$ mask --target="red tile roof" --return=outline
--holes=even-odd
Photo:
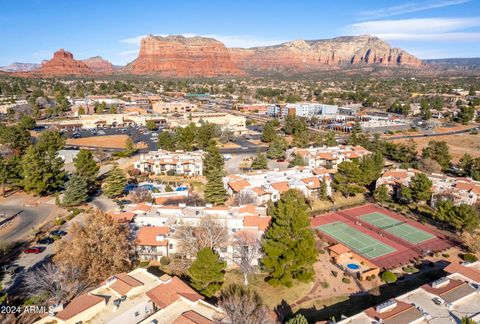
[[[150,210],[151,208],[151,206],[144,203],[140,203],[132,207],[132,210],[138,210],[146,212]]]
[[[187,197],[183,195],[179,195],[177,196],[159,197],[155,198],[155,203],[156,205],[160,205],[177,204],[185,202]]]
[[[309,178],[304,178],[300,180],[306,184],[308,189],[319,189],[321,186],[320,180],[316,177],[307,177]]]
[[[478,283],[480,283],[480,271],[471,267],[464,266],[456,262],[451,262],[444,270],[449,273],[458,273],[465,277],[466,277]]]
[[[258,216],[244,216],[243,225],[246,227],[256,227],[261,231],[265,231],[268,227],[272,218],[269,216],[260,216],[256,215]]]
[[[63,320],[67,320],[102,302],[105,302],[105,299],[102,297],[87,293],[80,295],[72,300],[64,309],[56,314],[56,317]]]
[[[165,308],[176,301],[183,297],[193,302],[194,302],[204,298],[197,293],[191,288],[181,280],[177,277],[173,277],[171,281],[157,286],[146,293],[148,297],[152,299],[153,302],[161,308]]]
[[[227,183],[232,189],[235,192],[239,192],[245,188],[251,185],[247,180],[242,179],[242,180],[231,181]]]
[[[135,213],[129,212],[120,212],[117,211],[113,212],[108,212],[108,214],[114,221],[119,222],[131,222],[135,216]]]
[[[173,324],[208,324],[213,323],[213,321],[207,318],[192,310],[184,312],[180,315],[174,320]]]
[[[270,185],[280,193],[283,193],[289,190],[288,181],[285,181],[281,182],[273,183]]]
[[[110,279],[116,278],[115,282],[114,282],[108,286],[121,295],[125,295],[127,293],[132,289],[143,285],[143,283],[136,279],[130,276],[126,273],[121,273],[113,276]]]
[[[159,235],[166,235],[170,232],[168,227],[143,227],[139,230],[136,241],[137,245],[150,246],[164,246],[168,245],[168,240],[164,240],[158,241],[156,237]]]
[[[249,204],[242,207],[240,207],[239,212],[242,213],[246,213],[254,215],[256,214],[256,206],[251,204]]]

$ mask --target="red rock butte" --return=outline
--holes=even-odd
[[[30,72],[35,75],[50,76],[66,76],[71,75],[75,76],[86,75],[90,75],[94,73],[85,63],[81,61],[75,60],[72,53],[64,50],[65,49],[60,49],[54,53],[53,58],[50,60],[43,62],[41,66],[38,70]]]

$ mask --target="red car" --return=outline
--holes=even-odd
[[[42,247],[30,247],[32,248],[28,248],[23,251],[24,253],[29,254],[37,254],[41,253],[46,249]]]

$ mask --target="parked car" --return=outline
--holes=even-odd
[[[54,230],[50,232],[50,235],[60,236],[64,236],[68,233],[62,230]]]
[[[28,248],[23,251],[26,254],[38,254],[42,253],[45,249],[45,247],[30,247],[32,248]]]
[[[50,237],[44,237],[44,238],[37,240],[37,244],[44,244],[48,245],[54,243],[54,239]]]
[[[432,301],[437,305],[442,305],[443,303],[441,299],[437,297],[434,297],[433,299],[432,297]]]
[[[283,159],[277,159],[277,162],[284,162],[287,160]]]

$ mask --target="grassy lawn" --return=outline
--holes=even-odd
[[[258,292],[266,305],[272,308],[280,304],[282,300],[285,300],[289,305],[303,297],[310,291],[314,284],[314,282],[307,283],[295,282],[292,288],[280,287],[273,287],[264,281],[266,275],[262,274],[257,274],[257,275],[249,277],[249,286]],[[224,286],[233,283],[243,284],[243,277],[242,273],[236,270],[233,270],[226,273],[225,278]]]
[[[365,196],[362,194],[358,194],[352,197],[345,198],[342,194],[336,192],[334,196],[335,204],[335,208],[342,208],[350,206],[353,206],[361,204],[365,202]],[[314,200],[311,205],[312,209],[312,212],[327,211],[332,209],[333,203],[329,200]]]
[[[343,296],[336,296],[328,298],[312,300],[301,304],[298,308],[305,310],[306,309],[315,309],[311,311],[315,311],[326,307],[328,307],[335,304],[340,303],[349,299],[349,298],[348,294]],[[306,312],[302,311],[302,313],[306,315]]]

